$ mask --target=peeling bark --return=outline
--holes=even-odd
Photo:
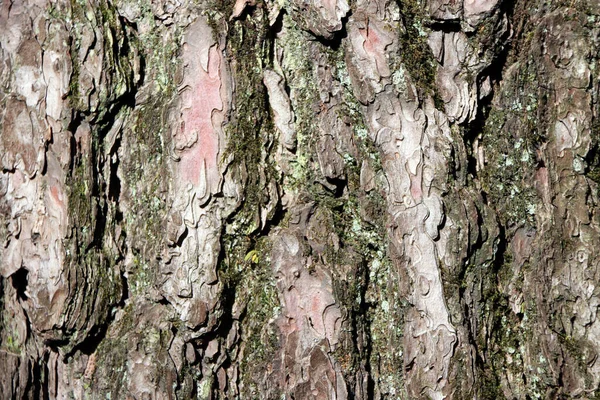
[[[600,395],[600,323],[598,319],[600,139],[600,6],[594,1],[418,0],[236,1],[21,1],[0,2],[0,371],[0,398],[131,398],[460,399],[595,398]]]

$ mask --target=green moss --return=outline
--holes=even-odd
[[[509,228],[521,225],[535,225],[535,215],[539,200],[533,184],[538,166],[538,151],[548,139],[545,135],[548,130],[548,122],[551,116],[546,115],[548,96],[546,85],[545,72],[539,61],[541,55],[537,45],[542,39],[540,30],[531,23],[531,8],[525,3],[517,3],[512,11],[516,37],[522,38],[504,51],[497,46],[505,46],[505,40],[492,33],[499,29],[501,22],[497,17],[490,18],[480,26],[472,41],[474,48],[489,49],[485,57],[491,60],[506,51],[507,59],[503,84],[496,89],[493,109],[484,109],[485,123],[482,133],[481,143],[484,148],[486,164],[480,175],[482,186],[490,203],[496,207],[503,226]],[[490,32],[479,32],[487,26]]]
[[[427,12],[426,14],[427,7],[418,0],[396,0],[398,5],[403,25],[403,30],[400,35],[400,49],[402,57],[402,64],[410,76],[418,90],[419,97],[423,99],[428,96],[432,96],[438,109],[443,109],[443,102],[437,92],[435,83],[438,63],[435,59],[427,41],[428,34],[426,30],[426,26],[429,22]]]
[[[520,87],[508,87],[503,93],[504,105],[491,110],[484,126],[482,139],[487,163],[480,176],[483,189],[488,196],[490,202],[496,206],[503,225],[508,227],[526,224],[535,225],[534,217],[538,202],[537,192],[533,186],[537,164],[536,156],[538,148],[546,140],[543,134],[545,122],[540,121],[538,111],[537,83],[538,77],[532,63],[521,64],[515,80],[523,79],[527,81],[526,90]],[[530,92],[535,88],[536,94]]]
[[[272,365],[279,343],[279,330],[273,321],[280,313],[280,306],[274,281],[267,258],[251,266],[245,275],[243,287],[238,286],[238,290],[247,297],[246,310],[247,319],[241,330],[246,342],[243,359],[241,360],[240,367],[248,395],[256,396],[259,392],[258,383],[263,375],[265,366]]]
[[[108,398],[117,399],[126,397],[130,383],[128,361],[131,357],[131,352],[138,352],[142,354],[152,354],[157,361],[155,365],[150,366],[154,377],[154,384],[156,388],[171,391],[173,387],[166,386],[173,383],[167,380],[172,366],[166,361],[169,359],[168,350],[173,338],[173,331],[165,330],[156,325],[146,317],[139,315],[145,311],[157,312],[154,310],[148,310],[149,305],[142,302],[131,301],[123,308],[121,317],[111,325],[109,336],[111,340],[103,340],[99,345],[95,353],[96,359],[96,371],[101,371],[100,376],[93,375],[89,384],[94,390],[94,395],[103,394]],[[173,317],[168,308],[164,308],[164,320],[173,323]],[[131,348],[131,343],[136,343],[135,347]],[[154,305],[150,307],[161,307]]]
[[[600,99],[598,99],[598,94],[595,94],[593,99],[595,107],[595,111],[590,130],[590,149],[586,157],[586,161],[588,166],[584,174],[596,184],[596,189],[597,193],[600,193]],[[595,71],[596,75],[600,77],[600,71]]]
[[[130,153],[121,159],[119,167],[122,176],[121,189],[131,211],[123,216],[117,214],[115,220],[121,223],[134,257],[133,263],[128,268],[128,282],[131,296],[144,292],[148,287],[155,284],[161,254],[164,244],[164,236],[168,207],[166,196],[169,183],[166,147],[170,144],[170,131],[166,120],[170,105],[177,91],[177,81],[175,77],[180,61],[177,55],[183,32],[180,28],[168,29],[156,22],[149,3],[143,2],[141,6],[141,23],[154,28],[146,30],[138,39],[131,39],[131,46],[135,46],[145,67],[146,81],[150,82],[153,92],[147,104],[140,104],[130,116],[127,130],[123,134],[124,148]],[[104,10],[104,19],[107,24],[112,24],[114,19],[110,11]]]
[[[278,341],[277,330],[271,321],[279,313],[279,302],[270,265],[270,245],[260,226],[260,212],[271,200],[265,194],[266,188],[279,178],[269,158],[274,140],[274,128],[268,105],[266,89],[262,81],[264,68],[269,66],[268,19],[263,9],[258,8],[253,12],[228,25],[226,53],[236,82],[232,106],[231,119],[225,128],[227,146],[221,160],[239,181],[243,194],[239,208],[230,218],[222,238],[223,254],[218,269],[220,281],[224,284],[223,298],[226,303],[232,302],[231,308],[243,310],[240,325],[243,354],[240,359],[240,388],[242,397],[252,398],[258,395],[260,382],[264,374],[264,366],[273,359]],[[217,18],[231,13],[230,9],[209,12],[209,23],[217,32],[221,27]],[[231,356],[236,358],[238,349],[233,348]]]
[[[290,95],[295,117],[295,128],[297,140],[297,147],[294,158],[290,162],[290,173],[285,176],[283,182],[284,190],[288,193],[297,193],[301,192],[314,182],[317,164],[315,144],[319,134],[319,128],[315,121],[315,115],[320,105],[315,73],[316,66],[312,61],[316,45],[309,34],[300,29],[292,17],[286,14],[283,17],[283,24],[286,34],[284,40],[280,45],[284,50],[281,66],[290,90]]]
[[[514,386],[515,390],[521,387],[523,391],[515,395],[531,398],[539,398],[544,396],[544,390],[553,380],[544,357],[541,343],[531,339],[539,337],[535,323],[538,319],[537,311],[538,305],[532,300],[526,298],[519,311],[515,313],[509,305],[509,297],[498,290],[498,283],[493,275],[481,275],[482,282],[482,299],[484,306],[477,317],[486,327],[477,332],[476,340],[478,351],[485,355],[486,362],[478,365],[481,370],[481,384],[478,389],[482,398],[490,399],[495,398],[504,398],[501,388],[501,377],[506,375],[518,377],[523,380]],[[525,282],[528,268],[527,264],[520,267],[518,276],[513,276],[516,267],[512,262],[512,258],[509,252],[504,254],[503,263],[497,274],[504,276],[500,281],[500,286],[505,286],[509,281],[513,284],[512,288],[518,292],[525,290],[518,285]],[[523,375],[524,370],[527,374]]]
[[[155,91],[154,95],[169,99],[176,91],[176,83],[175,73],[180,64],[181,60],[177,55],[180,47],[183,34],[183,29],[177,25],[171,30],[166,29],[162,24],[157,24],[149,1],[141,3],[141,20],[137,23],[153,27],[141,33],[134,44],[142,54],[145,65],[144,72],[148,75],[146,80],[155,84]]]
[[[320,225],[328,226],[339,240],[339,248],[327,247],[325,259],[334,275],[333,286],[336,302],[341,306],[344,317],[340,341],[342,345],[335,350],[334,356],[341,366],[347,384],[352,387],[358,371],[365,368],[364,360],[368,360],[369,372],[383,396],[394,398],[407,398],[402,374],[398,374],[397,366],[403,363],[402,345],[405,301],[402,300],[398,273],[388,254],[387,221],[387,202],[383,195],[381,181],[376,179],[376,188],[366,193],[360,186],[360,172],[362,163],[366,161],[378,177],[383,174],[379,150],[368,135],[368,129],[365,123],[361,106],[354,97],[343,61],[343,50],[336,52],[330,52],[328,65],[336,65],[335,74],[344,88],[343,99],[337,111],[339,120],[347,121],[352,130],[351,142],[355,145],[355,154],[344,153],[346,186],[343,194],[334,193],[315,182],[307,182],[307,197],[316,204],[315,219],[319,214]],[[335,272],[351,267],[351,272],[341,276]]]
[[[62,15],[72,28],[71,53],[75,70],[71,78],[71,106],[77,111],[83,111],[91,124],[90,151],[83,154],[78,152],[72,161],[72,168],[67,177],[70,233],[65,243],[66,259],[70,276],[89,285],[78,288],[69,299],[63,312],[65,324],[58,333],[71,342],[64,349],[68,353],[93,330],[105,323],[112,309],[121,299],[123,289],[119,271],[115,264],[120,256],[118,246],[112,241],[105,240],[106,232],[114,232],[120,221],[120,214],[108,187],[116,177],[104,175],[107,171],[105,157],[112,158],[105,147],[105,139],[115,120],[127,118],[130,110],[123,97],[135,88],[136,83],[130,62],[132,48],[135,44],[134,35],[118,22],[114,8],[108,2],[102,2],[99,8],[92,8],[86,3],[72,0],[68,17]],[[106,81],[96,83],[100,88],[98,92],[98,110],[89,110],[81,98],[78,69],[81,62],[78,56],[85,25],[91,25],[103,34],[103,59]],[[89,321],[82,321],[81,315],[90,316]],[[95,289],[91,294],[88,290],[88,286]]]
[[[237,170],[240,178],[244,196],[242,205],[235,218],[245,234],[253,234],[259,227],[259,212],[270,200],[263,194],[270,181],[277,179],[277,174],[272,164],[268,159],[274,138],[274,127],[270,117],[266,89],[262,82],[263,70],[269,63],[268,47],[266,40],[268,29],[268,20],[265,13],[257,10],[242,20],[237,20],[230,25],[226,53],[230,60],[236,83],[231,114],[232,118],[225,128],[227,139],[227,146],[222,157],[222,162],[232,160],[230,168]]]
[[[125,173],[122,185],[130,210],[122,222],[134,257],[134,263],[129,268],[128,284],[132,295],[142,292],[155,282],[155,275],[159,269],[158,260],[164,244],[164,235],[168,208],[166,196],[168,182],[166,178],[168,169],[163,141],[169,134],[165,122],[165,115],[170,98],[164,94],[156,97],[152,103],[139,108],[132,121],[131,130],[127,132],[126,147],[129,151],[129,156],[123,159],[122,169]]]
[[[6,351],[14,355],[19,356],[21,355],[21,347],[19,344],[19,340],[18,336],[14,337],[10,334],[5,337],[7,338],[6,339],[4,345]],[[17,334],[15,331],[15,335]]]
[[[241,397],[246,398],[254,398],[265,389],[261,385],[266,367],[273,362],[279,343],[279,331],[273,320],[280,314],[280,305],[270,265],[270,243],[267,237],[254,238],[225,233],[223,244],[225,256],[219,267],[219,276],[225,287],[224,292],[225,301],[233,302],[232,308],[242,310],[240,321],[241,340],[243,344],[243,351],[238,360],[240,366],[239,373]],[[235,358],[238,353],[238,349],[230,349],[231,356]]]
[[[68,16],[54,7],[51,8],[50,15],[65,22],[71,22],[73,26],[71,40],[70,44],[71,48],[69,53],[71,58],[71,64],[73,69],[69,83],[69,91],[68,98],[70,107],[75,110],[84,110],[86,106],[82,101],[80,94],[79,84],[81,63],[78,59],[78,50],[80,46],[83,33],[83,25],[87,22],[84,13],[84,5],[74,0],[71,0],[70,15]]]

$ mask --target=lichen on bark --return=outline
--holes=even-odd
[[[595,1],[421,0],[324,0],[148,1],[143,0],[37,1],[0,3],[0,371],[0,397],[13,398],[451,398],[595,398],[600,382],[597,309],[600,145],[598,141],[600,10]]]

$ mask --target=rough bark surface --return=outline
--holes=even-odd
[[[185,2],[173,0],[0,0],[0,398],[214,399],[218,398],[311,399],[465,399],[600,398],[600,212],[600,3],[596,0],[242,0]]]

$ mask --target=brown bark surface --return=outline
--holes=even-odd
[[[252,399],[469,399],[600,398],[600,213],[600,3],[596,0],[240,0],[187,2],[174,0],[0,0],[0,398],[62,399]]]

